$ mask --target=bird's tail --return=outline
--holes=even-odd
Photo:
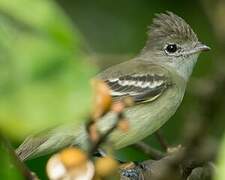
[[[15,151],[18,157],[23,161],[34,158],[40,156],[48,154],[61,149],[68,146],[73,145],[81,145],[82,147],[82,143],[86,140],[83,139],[86,137],[85,128],[69,125],[65,126],[63,126],[48,130],[29,137],[25,139],[25,140]]]

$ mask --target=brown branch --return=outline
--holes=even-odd
[[[195,130],[195,134],[187,139],[185,148],[180,148],[173,152],[168,154],[162,158],[158,160],[151,160],[145,161],[141,163],[137,166],[131,170],[121,170],[121,180],[128,180],[134,178],[127,176],[132,176],[132,172],[130,175],[128,171],[134,172],[136,178],[135,180],[143,179],[149,180],[147,179],[156,180],[171,180],[169,179],[177,180],[181,180],[186,179],[191,175],[193,179],[197,179],[198,173],[206,173],[208,177],[212,176],[212,171],[213,173],[214,168],[208,165],[210,161],[214,160],[217,151],[217,147],[215,143],[209,137],[202,133],[201,128],[204,126],[199,126]],[[201,171],[195,174],[192,174],[193,170],[200,167]],[[205,166],[211,170],[205,171]]]
[[[121,171],[121,180],[127,180],[131,179],[140,180],[149,180],[147,179],[156,180],[177,180],[188,179],[186,178],[192,176],[193,180],[194,178],[195,180],[200,172],[197,174],[192,174],[192,171],[198,167],[209,168],[206,174],[208,178],[211,177],[212,173],[211,173],[214,169],[214,167],[209,163],[203,163],[202,161],[198,161],[198,159],[191,157],[189,157],[185,162],[184,159],[186,156],[185,150],[183,149],[173,154],[168,155],[161,159],[156,161],[150,160],[145,161],[143,162],[132,170],[132,171],[136,173],[136,177],[137,178],[124,176],[125,175],[126,175],[125,171]]]

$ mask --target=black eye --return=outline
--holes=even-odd
[[[166,46],[166,51],[169,53],[175,53],[177,50],[178,49],[176,44],[170,44]]]

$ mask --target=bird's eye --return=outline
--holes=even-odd
[[[169,53],[175,53],[178,49],[177,45],[175,44],[168,44],[165,48],[166,52]]]

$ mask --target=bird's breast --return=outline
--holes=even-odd
[[[151,134],[161,127],[171,116],[175,113],[181,102],[185,91],[185,86],[174,86],[173,88],[169,89],[160,97],[153,102],[145,103],[133,106],[126,109],[125,114],[129,121],[129,129],[127,132],[123,132],[118,129],[111,134],[109,139],[110,143],[117,149],[127,146],[141,140],[147,136]],[[116,117],[114,113],[110,113],[99,122],[98,126],[101,131],[105,131],[111,127],[115,123]]]

